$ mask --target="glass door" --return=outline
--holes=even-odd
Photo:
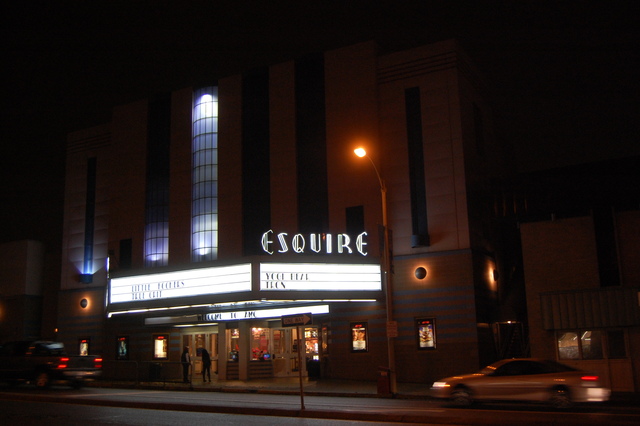
[[[208,350],[210,355],[211,361],[211,375],[218,375],[218,333],[210,333],[209,336],[209,348]]]
[[[206,341],[205,334],[194,334],[193,338],[195,350],[195,356],[192,355],[193,359],[193,375],[202,375],[202,348],[206,348]],[[191,352],[194,353],[194,348],[191,348]]]
[[[274,374],[275,377],[289,377],[299,374],[299,367],[303,368],[302,374],[306,376],[306,370],[303,363],[300,367],[298,356],[298,332],[297,328],[278,328],[276,329],[271,329],[271,340]]]
[[[202,358],[203,350],[207,350],[211,359],[211,374],[217,374],[218,354],[218,333],[195,333],[193,334],[186,334],[182,336],[183,346],[188,346],[192,362],[192,372],[193,378],[202,378],[203,366]]]

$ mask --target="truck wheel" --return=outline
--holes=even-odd
[[[50,378],[49,373],[45,372],[39,372],[36,377],[35,384],[37,388],[47,388],[50,384]]]

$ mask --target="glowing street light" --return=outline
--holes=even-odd
[[[387,211],[387,191],[386,186],[374,162],[367,154],[365,148],[359,147],[353,151],[359,157],[367,157],[371,163],[376,173],[380,187],[382,208],[382,217],[384,232],[384,240],[383,269],[385,278],[386,296],[387,332],[388,363],[390,386],[390,391],[393,396],[397,393],[397,389],[395,365],[395,351],[393,338],[397,332],[397,326],[393,318],[392,286],[391,271],[391,259]]]

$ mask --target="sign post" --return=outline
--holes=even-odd
[[[304,313],[306,314],[301,314],[282,316],[281,318],[283,327],[296,327],[297,331],[297,338],[298,365],[300,389],[301,405],[301,410],[305,410],[304,401],[304,396],[302,374],[302,353],[303,348],[302,341],[302,334],[305,328],[300,326],[308,325],[313,323],[311,313]]]

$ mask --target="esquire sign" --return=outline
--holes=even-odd
[[[330,254],[334,253],[341,254],[352,254],[357,253],[363,256],[367,256],[366,245],[367,232],[362,232],[354,238],[345,233],[341,233],[334,235],[329,233],[305,234],[295,234],[291,236],[287,233],[281,232],[276,235],[272,229],[262,234],[261,244],[264,251],[272,256],[275,253],[286,253],[290,251],[301,254],[323,253]]]

